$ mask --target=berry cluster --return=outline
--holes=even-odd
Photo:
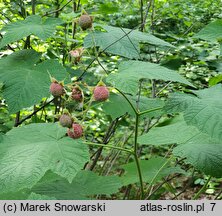
[[[69,110],[64,110],[63,114],[60,116],[59,120],[60,124],[62,127],[66,127],[68,128],[67,132],[68,136],[74,139],[77,139],[83,136],[83,127],[78,123],[76,119],[74,119],[68,111]],[[104,101],[108,99],[109,97],[109,90],[105,85],[104,83],[100,81],[97,86],[93,88],[93,93],[92,98],[96,101]],[[56,98],[60,97],[65,96],[66,91],[65,87],[63,83],[56,81],[53,77],[50,87],[50,91],[52,95]],[[70,100],[72,100],[79,103],[83,103],[84,97],[83,91],[80,87],[76,85],[71,88]]]
[[[67,102],[66,98],[67,92],[67,87],[70,92],[68,101],[74,101],[78,103],[79,104],[84,104],[84,94],[82,89],[77,85],[69,85],[69,83],[66,87],[63,82],[59,82],[55,79],[51,77],[51,81],[50,90],[51,94],[56,98],[64,98]],[[59,119],[60,125],[67,128],[67,135],[72,138],[75,139],[82,137],[83,133],[83,129],[82,125],[78,123],[78,120],[72,117],[68,110],[65,109]],[[92,92],[92,100],[101,102],[107,100],[109,97],[109,90],[106,86],[101,80],[93,89]],[[78,20],[79,25],[83,31],[84,30],[91,29],[93,20],[91,16],[89,16],[85,11],[80,17]],[[72,63],[77,64],[79,63],[83,54],[84,50],[83,48],[76,48],[75,50],[71,50],[69,53],[71,60]]]

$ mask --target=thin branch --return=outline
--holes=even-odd
[[[154,11],[155,7],[154,9],[155,5],[155,0],[151,0],[152,4],[151,3],[152,7],[151,20],[151,30],[153,34],[154,32]]]
[[[77,7],[77,12],[79,9],[81,0],[78,0]]]
[[[210,176],[209,176],[205,183],[197,193],[193,196],[192,200],[197,200],[200,196],[200,195],[204,193],[208,186],[208,184],[210,181],[212,177]]]
[[[152,89],[151,94],[152,98],[155,98],[156,96],[156,82],[153,78],[151,81],[152,85]]]
[[[97,57],[97,61],[98,63],[105,72],[106,74],[110,74],[108,72],[102,64],[98,58]]]
[[[46,12],[43,16],[42,14],[42,17],[55,13],[57,13],[63,10],[68,4],[72,2],[72,0],[69,0],[67,3],[60,8],[56,10],[50,12]]]
[[[169,179],[169,175],[166,179],[165,177],[165,180],[158,185],[152,192],[152,193],[149,194],[145,199],[145,200],[149,200],[151,196],[157,192],[165,183],[169,182],[174,179],[180,176],[182,174],[177,174],[175,175],[170,178]]]
[[[173,82],[171,80],[169,83],[165,85],[162,89],[158,90],[160,91],[156,93],[156,97],[157,96],[165,89]]]
[[[120,118],[116,118],[110,125],[103,139],[103,143],[106,144],[108,143],[111,137],[114,133],[116,129],[119,119]],[[92,164],[89,168],[89,170],[91,170],[92,171],[96,165],[98,160],[102,153],[103,147],[100,147],[97,152]]]
[[[215,196],[214,200],[216,200],[220,199],[220,197],[222,193],[222,188],[216,196]]]
[[[36,0],[32,0],[32,14],[34,15],[35,14],[35,10]]]
[[[15,49],[9,45],[6,46],[11,50],[15,52]],[[3,38],[3,36],[0,32],[0,37]],[[18,48],[18,47],[17,46],[17,48]]]
[[[140,0],[140,12],[141,20],[141,24],[144,20],[143,15],[143,0]],[[143,31],[143,27],[141,25],[141,31]]]
[[[122,91],[117,88],[116,89],[127,101],[133,110],[136,115],[138,115],[138,112],[131,102]]]
[[[148,15],[151,5],[152,0],[150,0],[147,4],[147,8],[146,13],[144,17],[143,21],[141,25],[141,29],[140,27],[141,31],[144,31],[146,20],[148,16]]]
[[[55,14],[55,18],[58,18],[59,16],[60,3],[59,0],[56,0],[55,2],[56,10]]]
[[[35,110],[34,112],[27,116],[25,118],[18,122],[17,126],[21,124],[25,121],[30,118],[38,112],[43,109],[52,102],[54,101],[54,97],[53,99],[44,104],[43,106]]]
[[[19,124],[20,116],[20,112],[19,110],[16,114],[15,122],[14,127],[17,127]]]
[[[136,103],[136,108],[139,112],[139,106],[141,94],[142,85],[142,81],[140,79],[139,84],[139,88],[138,95]]]

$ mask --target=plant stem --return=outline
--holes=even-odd
[[[163,109],[161,108],[163,107],[158,107],[156,108],[155,108],[141,112],[138,113],[140,116],[144,114],[149,113],[155,111]]]
[[[193,200],[194,200],[198,199],[201,194],[205,191],[207,187],[209,182],[210,182],[211,178],[211,176],[209,176],[207,180],[200,190],[198,191],[192,199]]]
[[[136,109],[130,101],[125,95],[123,92],[116,88],[117,91],[125,98],[132,108],[136,115],[140,115],[139,114]]]
[[[152,98],[154,98],[156,97],[156,81],[154,79],[150,82],[152,82],[152,96],[151,94]]]
[[[36,0],[32,0],[32,14],[35,15],[35,10]]]
[[[166,161],[159,169],[154,176],[150,182],[149,187],[148,186],[147,193],[149,197],[151,193],[151,189],[154,182],[159,174],[163,169],[169,162],[172,158],[171,156],[167,161],[166,159]]]
[[[138,134],[138,128],[139,120],[139,116],[136,112],[136,118],[135,131],[134,146],[134,156],[137,168],[140,184],[141,193],[141,197],[139,198],[143,199],[144,197],[144,191],[143,182],[141,168],[139,163],[138,154],[137,156],[138,146],[137,140]]]
[[[135,153],[131,150],[124,148],[116,146],[106,144],[102,144],[90,142],[84,142],[85,144],[90,145],[96,146],[109,148],[116,149],[130,153],[130,154],[134,154]]]
[[[20,117],[20,112],[19,110],[16,114],[15,123],[14,122],[14,127],[17,127],[19,125]]]
[[[116,129],[119,119],[120,118],[115,118],[117,119],[113,120],[108,129],[108,130],[105,135],[103,139],[103,143],[106,145],[107,145],[111,137],[114,133],[114,132]],[[89,168],[89,170],[91,170],[92,171],[96,165],[98,160],[99,160],[100,155],[101,156],[103,149],[103,147],[100,147],[97,152],[93,161]]]
[[[143,0],[140,0],[140,14],[141,18],[141,22],[142,24],[144,20],[143,13]],[[143,27],[141,24],[141,31],[143,31]]]
[[[27,116],[23,119],[18,122],[16,126],[20,125],[21,124],[25,121],[33,116],[38,112],[43,109],[52,102],[54,101],[54,97],[53,99],[47,102],[48,103],[43,103],[45,104],[41,107],[35,110],[34,112]]]
[[[72,0],[69,0],[67,3],[60,8],[57,9],[57,10],[49,12],[47,12],[43,15],[42,16],[42,17],[47,16],[51,14],[59,12],[63,10],[68,4],[72,2]]]
[[[139,177],[141,193],[141,199],[143,199],[144,195],[143,181],[142,176],[141,168],[139,162],[138,156],[137,154],[138,148],[138,144],[137,142],[138,132],[139,118],[140,114],[136,109],[131,102],[126,96],[123,92],[116,88],[117,92],[118,90],[119,92],[127,101],[130,105],[134,111],[136,115],[135,129],[134,146],[134,153],[133,153],[135,160],[138,173]]]

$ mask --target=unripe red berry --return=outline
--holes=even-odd
[[[87,14],[84,14],[80,16],[79,20],[79,24],[82,29],[83,30],[84,30],[88,29],[92,27],[92,21],[93,21],[92,17]]]
[[[62,85],[57,82],[52,82],[50,86],[50,91],[53,96],[56,97],[63,95],[64,91],[64,89]]]
[[[74,87],[72,90],[71,98],[76,101],[79,102],[81,102],[83,99],[83,94],[81,90],[77,87]]]
[[[97,86],[95,87],[93,92],[95,101],[104,101],[108,99],[109,97],[109,91],[107,87],[105,86]]]
[[[62,114],[59,119],[59,121],[62,127],[71,127],[73,122],[73,121],[71,116],[67,114]]]
[[[83,134],[83,129],[81,125],[77,123],[73,123],[72,126],[72,128],[67,131],[68,136],[74,139],[76,139],[80,138]]]

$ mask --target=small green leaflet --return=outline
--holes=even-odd
[[[139,54],[140,50],[139,46],[140,42],[145,42],[155,46],[174,47],[172,45],[148,33],[144,33],[137,30],[108,26],[101,25],[103,26],[100,27],[102,27],[107,31],[105,32],[101,32],[91,33],[86,36],[84,40],[84,47],[88,48],[91,47],[98,46],[104,51],[115,55],[119,55],[130,59],[137,59],[141,56]]]
[[[14,113],[24,108],[29,107],[40,102],[43,97],[49,96],[49,88],[51,83],[49,74],[54,77],[59,81],[64,80],[70,80],[69,76],[64,67],[56,60],[47,60],[43,62],[36,65],[36,62],[40,60],[41,54],[36,52],[33,50],[21,50],[10,55],[0,60],[0,81],[2,81],[4,85],[3,92],[3,96],[8,104],[10,113]]]
[[[65,136],[67,129],[60,126],[54,123],[41,123],[37,124],[33,124],[13,129],[4,136],[3,135],[3,140],[0,144],[0,193],[16,192],[26,188],[31,188],[43,177],[46,171],[51,170],[57,174],[64,177],[71,182],[75,176],[83,167],[89,158],[88,147],[83,143],[81,139],[75,140]]]
[[[3,38],[0,43],[0,48],[8,44],[19,40],[32,34],[36,35],[38,37],[43,40],[45,40],[53,35],[53,33],[55,30],[56,26],[61,24],[64,22],[60,19],[58,18],[51,18],[43,19],[38,15],[30,15],[32,16],[28,16],[25,20],[20,20],[9,24],[4,27],[1,31],[2,32],[6,32]]]
[[[138,84],[139,80],[144,79],[152,79],[168,81],[172,81],[181,83],[194,87],[192,84],[179,74],[175,71],[164,67],[157,64],[147,62],[137,61],[129,60],[131,61],[125,61],[120,63],[117,73],[113,73],[108,76],[106,80],[110,83],[115,87],[121,90],[126,93],[130,93],[134,95],[137,93],[138,89]]]

